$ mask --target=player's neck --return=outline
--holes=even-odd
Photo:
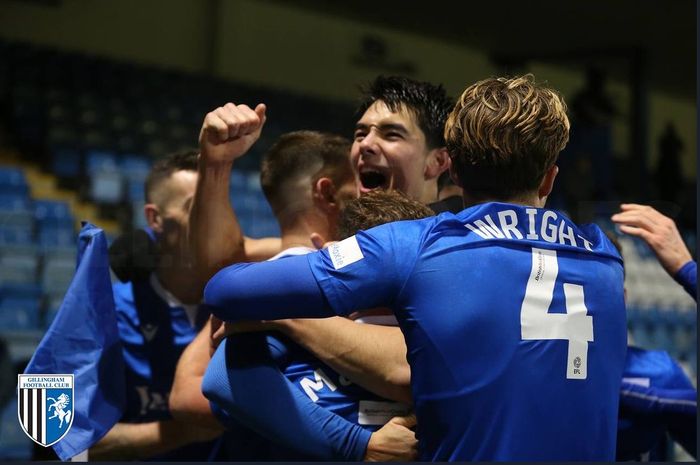
[[[439,199],[437,181],[433,182],[427,182],[424,186],[421,196],[418,200],[422,203],[427,205],[438,201]]]
[[[505,199],[474,197],[463,191],[463,201],[466,208],[485,203],[492,202],[508,203],[511,204],[541,208],[545,207],[546,197],[542,198],[536,194],[518,196],[513,198]]]
[[[284,250],[295,247],[307,247],[311,248],[313,245],[310,239],[310,234],[283,234],[281,237],[281,249]]]
[[[281,245],[283,250],[288,248],[301,246],[308,247],[313,247],[311,240],[311,233],[317,233],[326,238],[332,237],[330,229],[330,220],[323,215],[307,212],[296,217],[293,223],[281,225]]]

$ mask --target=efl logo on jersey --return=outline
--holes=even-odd
[[[73,374],[41,375],[32,374],[18,376],[18,418],[23,431],[35,442],[45,447],[51,446],[63,438],[71,428],[73,420],[73,379]]]

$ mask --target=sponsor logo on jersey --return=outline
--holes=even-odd
[[[331,245],[328,249],[331,260],[335,269],[337,270],[363,259],[364,257],[357,241],[356,236],[352,236],[344,240]]]
[[[151,324],[146,324],[141,326],[140,325],[140,329],[142,334],[146,340],[146,341],[150,342],[155,336],[158,330],[158,326]]]

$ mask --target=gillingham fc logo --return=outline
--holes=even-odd
[[[575,358],[573,362],[575,368],[580,368],[581,364],[581,358],[577,356]]]
[[[23,431],[35,442],[45,447],[51,446],[62,439],[72,427],[74,410],[73,399],[74,392],[73,385],[74,378],[72,374],[52,374],[46,375],[38,374],[18,375],[18,418]]]

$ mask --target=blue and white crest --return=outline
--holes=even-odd
[[[18,375],[18,418],[23,431],[35,442],[45,447],[51,446],[63,438],[71,428],[73,422],[74,406],[73,400],[74,393],[73,384],[74,378],[72,374],[41,375],[35,374]]]

